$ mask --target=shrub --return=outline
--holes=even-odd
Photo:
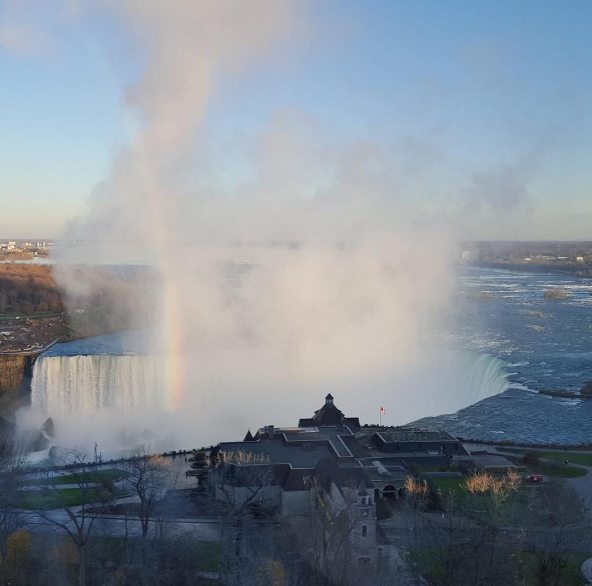
[[[540,464],[540,458],[537,453],[532,452],[528,452],[523,455],[522,461],[525,465],[529,466],[536,465]]]
[[[24,567],[27,562],[31,548],[31,536],[29,532],[24,529],[18,529],[8,537],[8,551],[7,560],[9,564],[14,567]]]

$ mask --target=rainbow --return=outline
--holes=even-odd
[[[168,411],[174,412],[179,410],[183,402],[186,376],[185,367],[183,359],[183,338],[182,323],[180,312],[181,305],[178,285],[174,279],[165,279],[163,297],[163,313],[164,317],[163,332],[164,337],[165,379],[166,388],[165,393],[165,406]]]

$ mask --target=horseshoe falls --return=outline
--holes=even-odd
[[[463,384],[470,399],[473,392],[476,397],[473,402],[479,401],[489,397],[497,395],[507,390],[511,385],[508,379],[508,373],[506,369],[506,363],[500,359],[488,354],[480,354],[475,357],[474,353],[465,352],[465,358],[464,362],[465,370],[465,377]]]
[[[33,407],[50,416],[66,413],[93,414],[102,409],[115,409],[123,414],[162,407],[164,403],[164,393],[165,383],[163,375],[162,361],[153,356],[129,356],[99,355],[58,356],[42,356],[36,361],[33,372],[31,402]]]
[[[166,409],[166,374],[165,361],[159,356],[135,353],[143,348],[136,335],[125,334],[100,336],[82,341],[59,344],[39,357],[35,364],[33,372],[31,404],[33,408],[47,416],[77,415],[86,416],[109,410],[129,416]],[[488,354],[462,350],[445,350],[426,354],[420,364],[413,364],[406,373],[392,373],[384,383],[401,416],[411,418],[424,415],[426,407],[429,414],[459,409],[491,396],[504,392],[510,385],[505,361]],[[415,400],[396,399],[403,389],[409,389]]]

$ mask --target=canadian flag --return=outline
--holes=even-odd
[[[382,406],[380,406],[380,414],[385,414],[386,412],[385,408]]]

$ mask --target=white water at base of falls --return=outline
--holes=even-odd
[[[122,414],[139,414],[163,411],[166,405],[165,359],[152,355],[138,355],[94,354],[86,355],[54,354],[40,356],[34,366],[31,403],[33,409],[48,416],[55,417],[68,414],[93,415],[102,410],[108,410]],[[410,364],[404,369],[386,376],[382,381],[350,381],[350,386],[344,381],[334,390],[354,397],[359,396],[359,389],[369,385],[366,392],[382,394],[381,387],[391,395],[401,416],[412,418],[454,411],[503,392],[511,386],[504,361],[488,354],[479,354],[469,351],[441,350],[424,354],[421,363]],[[226,389],[234,396],[238,390]],[[289,381],[284,381],[283,386],[289,385]],[[204,386],[196,384],[195,389]]]
[[[360,368],[359,375],[351,376],[351,372],[337,379],[325,380],[295,376],[279,358],[271,361],[267,349],[254,348],[229,351],[222,356],[217,350],[183,358],[190,361],[182,405],[174,411],[167,407],[166,357],[133,353],[129,347],[122,344],[119,337],[112,336],[57,345],[37,359],[33,371],[31,408],[21,412],[22,425],[36,430],[48,416],[54,419],[56,431],[55,444],[64,448],[77,448],[90,455],[96,442],[105,457],[127,454],[135,445],[148,444],[157,451],[194,447],[243,437],[246,429],[269,423],[285,426],[294,425],[300,417],[312,412],[327,393],[338,394],[340,407],[350,416],[359,416],[362,422],[377,422],[377,405],[386,405],[387,415],[383,422],[388,425],[401,425],[422,417],[454,412],[510,388],[507,366],[504,361],[489,355],[468,351],[426,347],[416,359],[383,372],[369,373]]]
[[[113,409],[122,413],[136,412],[146,409],[159,409],[165,405],[166,384],[163,359],[155,356],[115,355],[99,354],[95,355],[41,356],[35,363],[33,372],[31,401],[32,407],[50,416],[66,413],[92,414],[104,409]]]

